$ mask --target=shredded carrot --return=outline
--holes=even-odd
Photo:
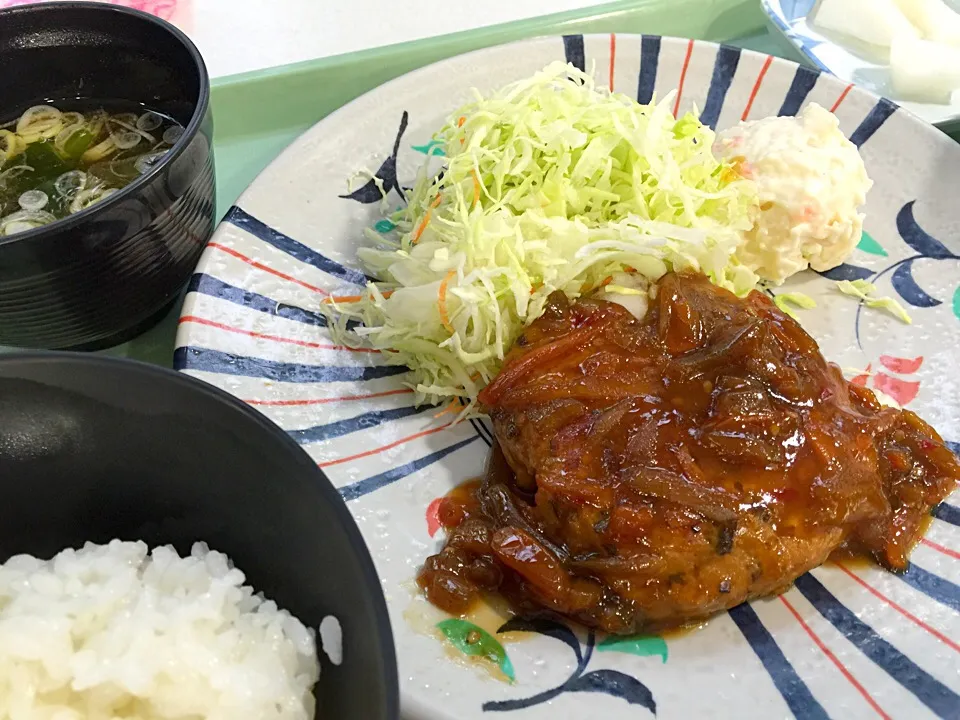
[[[456,271],[450,270],[441,282],[438,291],[438,307],[443,327],[453,334],[455,330],[450,322],[449,316],[447,311],[446,302],[447,288],[450,281],[456,276]]]
[[[434,418],[438,418],[448,413],[461,410],[465,405],[461,398],[455,398],[442,410],[434,415]],[[472,382],[480,379],[481,374],[478,372],[469,377]]]
[[[449,413],[454,412],[461,410],[463,406],[459,398],[456,398],[449,403],[444,409],[437,413],[432,417],[438,418]]]
[[[465,116],[461,116],[458,120],[457,124],[458,128],[463,126],[466,120]]]
[[[322,302],[330,304],[335,303],[346,303],[359,302],[370,296],[368,295],[350,295],[346,296],[331,296],[324,298]],[[384,298],[388,298],[393,292],[392,290],[388,290],[381,293]]]
[[[437,196],[431,204],[420,223],[416,229],[411,242],[414,244],[418,243],[431,218],[432,212],[440,203],[442,197],[438,194]]]
[[[476,170],[472,170],[471,174],[473,178],[474,186],[473,205],[475,206],[479,203],[480,199],[481,190],[481,186]]]

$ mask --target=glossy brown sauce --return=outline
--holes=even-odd
[[[882,567],[871,555],[866,553],[855,543],[848,543],[840,546],[831,552],[827,563],[842,566],[848,569],[866,569]],[[921,518],[916,535],[916,542],[925,535],[933,522],[933,515],[928,515]]]
[[[437,509],[437,519],[441,526],[448,531],[457,528],[470,516],[480,514],[481,508],[479,493],[484,478],[476,478],[460,484],[449,491],[441,500]]]
[[[843,565],[849,567],[853,566],[862,567],[878,567],[878,564],[872,558],[856,548],[844,545],[833,550],[829,556],[828,562],[834,564]]]
[[[956,486],[960,465],[933,430],[911,412],[882,408],[870,391],[850,384],[821,356],[814,340],[759,292],[741,300],[698,276],[667,275],[646,318],[639,322],[617,304],[587,300],[571,304],[557,296],[512,350],[500,374],[481,396],[499,440],[482,483],[461,489],[441,504],[441,523],[450,530],[446,548],[426,561],[417,581],[433,604],[461,615],[484,593],[499,592],[522,614],[555,613],[614,633],[636,633],[696,622],[750,598],[781,592],[799,575],[825,561],[838,548],[901,569],[930,509]]]

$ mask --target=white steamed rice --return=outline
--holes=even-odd
[[[0,718],[12,720],[308,720],[314,717],[312,687],[319,675],[315,636],[298,620],[244,584],[245,575],[231,565],[226,556],[196,543],[190,557],[181,559],[172,547],[159,547],[148,553],[146,543],[113,541],[104,547],[88,543],[82,550],[66,550],[47,562],[21,554],[0,565]]]

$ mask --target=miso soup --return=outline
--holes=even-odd
[[[183,126],[168,116],[135,105],[136,111],[109,111],[101,107],[85,111],[66,111],[52,105],[38,105],[28,109],[15,119],[0,126],[0,237],[42,226],[81,211],[106,198],[132,182],[155,165],[183,134]]]

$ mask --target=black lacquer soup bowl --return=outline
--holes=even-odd
[[[172,25],[142,12],[105,4],[81,2],[64,2],[19,6],[0,11],[0,108],[12,117],[0,117],[2,124],[33,105],[65,101],[130,102],[171,117],[186,131],[161,160],[132,183],[87,209],[40,227],[0,238],[0,345],[55,349],[97,349],[126,341],[150,327],[171,308],[192,271],[214,226],[214,175],[208,77],[202,58],[193,43]]]

